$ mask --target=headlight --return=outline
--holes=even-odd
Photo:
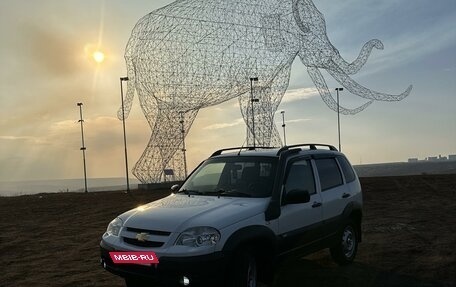
[[[123,222],[120,218],[116,218],[110,222],[107,228],[106,233],[110,235],[118,236],[121,228],[123,226]]]
[[[175,245],[180,245],[192,247],[211,246],[215,245],[220,239],[220,234],[218,230],[214,228],[210,227],[193,227],[195,228],[190,228],[181,233],[176,241]]]

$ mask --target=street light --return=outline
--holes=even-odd
[[[286,128],[284,113],[285,115],[285,111],[281,111],[283,123],[282,124],[283,130],[284,142],[284,146],[286,146],[286,139],[285,126]]]
[[[123,131],[124,143],[125,162],[126,170],[127,191],[127,193],[130,193],[129,178],[128,161],[127,146],[126,137],[125,118],[124,105],[123,86],[123,81],[127,81],[130,79],[127,77],[120,77],[121,98],[122,114]]]
[[[185,137],[184,121],[183,112],[180,112],[180,122],[181,126],[182,142],[182,149],[184,162],[184,166],[185,178],[187,178],[187,169],[186,154]]]
[[[76,105],[79,106],[80,112],[80,120],[79,120],[81,127],[82,145],[83,146],[79,149],[83,152],[83,161],[84,175],[85,189],[85,193],[88,193],[87,182],[86,162],[85,151],[86,149],[84,139],[83,121],[82,108],[83,104],[84,103],[80,102]]]
[[[258,77],[251,77],[250,80],[251,99],[251,104],[252,120],[252,124],[253,142],[253,146],[255,149],[256,145],[255,126],[254,112],[254,108],[253,106],[254,102],[259,102],[259,100],[258,99],[254,99],[253,94],[253,81],[258,82]]]
[[[338,124],[338,135],[339,147],[339,151],[343,151],[341,149],[341,143],[340,126],[340,113],[339,96],[339,91],[343,91],[343,88],[336,88],[337,98],[337,106]]]

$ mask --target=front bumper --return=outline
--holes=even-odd
[[[109,253],[111,251],[123,251],[121,250],[116,250],[102,241],[100,242],[101,258],[100,262],[103,268],[112,273],[124,277],[132,277],[146,280],[158,283],[166,284],[166,286],[181,286],[183,276],[189,278],[191,286],[198,285],[205,285],[216,286],[220,285],[225,275],[225,271],[227,266],[227,258],[220,252],[200,256],[182,257],[171,257],[163,256],[159,258],[159,264],[148,266],[133,264],[114,264],[111,259]]]

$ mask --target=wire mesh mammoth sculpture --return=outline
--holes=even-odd
[[[373,91],[355,82],[350,76],[357,73],[366,62],[373,48],[383,49],[382,43],[376,39],[368,41],[362,48],[357,58],[350,63],[343,59],[327,37],[324,17],[310,0],[178,0],[141,18],[134,28],[127,45],[125,55],[128,77],[125,116],[119,109],[118,118],[127,117],[131,107],[135,89],[138,95],[142,109],[152,130],[152,134],[148,145],[132,171],[141,182],[159,182],[163,177],[163,169],[172,168],[182,176],[182,168],[176,168],[176,164],[182,166],[181,144],[200,108],[219,104],[238,96],[242,115],[247,126],[247,144],[266,146],[280,145],[281,141],[274,120],[274,114],[288,86],[291,66],[297,55],[305,66],[323,101],[332,109],[337,111],[337,106],[320,71],[324,69],[348,91],[365,99],[366,103],[354,109],[340,107],[341,114],[354,114],[363,110],[374,101],[398,101],[408,96],[412,88],[408,87],[402,94],[394,95]],[[258,102],[251,100],[251,78],[259,78],[254,84],[253,93]],[[255,137],[252,131],[255,124]]]

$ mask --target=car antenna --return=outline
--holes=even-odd
[[[239,156],[243,148],[245,143],[246,143],[246,139],[245,139],[242,145],[239,150],[237,155]]]

